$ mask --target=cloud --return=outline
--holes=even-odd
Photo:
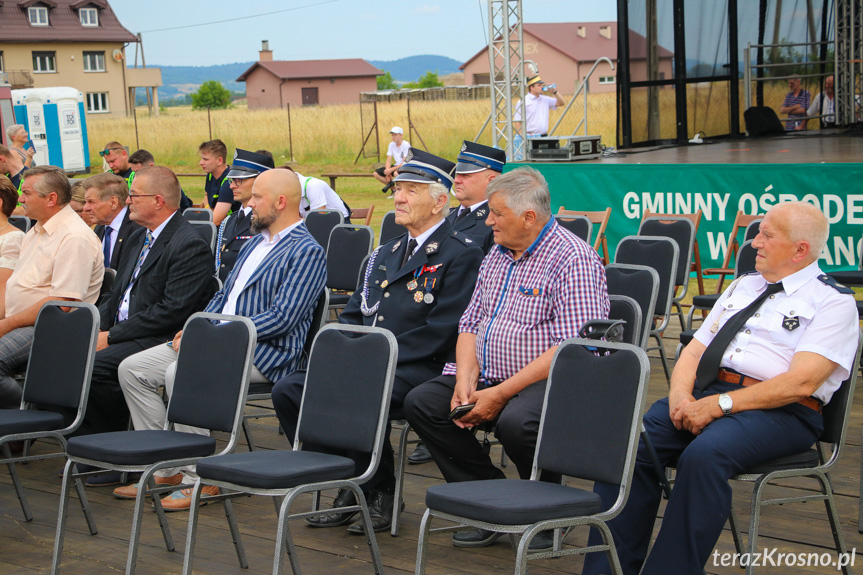
[[[375,14],[371,13],[365,13],[361,16],[363,20],[374,20],[375,18]]]
[[[424,5],[416,7],[414,11],[418,13],[424,13],[428,14],[433,13],[437,13],[441,10],[439,5]]]

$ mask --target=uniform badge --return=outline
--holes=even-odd
[[[468,244],[473,242],[469,237],[465,237],[464,241]]]
[[[465,144],[464,142],[460,150],[461,152],[465,152],[467,148],[466,142]]]
[[[428,255],[437,251],[440,245],[436,242],[431,242],[426,246],[425,250]]]
[[[391,252],[393,253],[399,248],[401,244],[401,240],[400,240],[392,247]]]
[[[412,150],[410,147],[406,155],[403,163],[407,163],[411,161],[412,160],[414,155]]]
[[[384,280],[380,285],[381,285],[381,288],[386,288],[388,285],[388,280]]]
[[[434,295],[431,293],[427,293],[423,296],[422,301],[427,304],[432,304],[434,301]]]
[[[479,209],[478,209],[476,213],[477,217],[484,217],[486,213],[485,209],[483,208]]]
[[[411,291],[415,290],[418,286],[418,284],[416,280],[412,280],[407,283],[407,288],[410,292]]]
[[[419,291],[415,292],[413,298],[416,303],[420,303],[423,302],[423,293]]]
[[[522,286],[517,289],[522,295],[534,297],[542,295],[544,289],[540,288],[531,288]]]
[[[789,317],[785,317],[782,322],[783,328],[789,331],[792,331],[796,329],[800,326],[799,317],[797,316],[793,316]]]

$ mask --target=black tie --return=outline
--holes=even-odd
[[[782,290],[782,282],[772,284],[768,284],[764,292],[745,308],[729,319],[717,333],[702,355],[697,368],[695,389],[701,391],[714,381],[717,375],[721,361],[727,347],[748,319],[755,314],[765,300],[770,296]]]
[[[407,263],[411,256],[411,255],[417,246],[417,241],[414,239],[410,239],[402,263],[402,268]]]
[[[239,226],[243,222],[246,217],[246,215],[245,210],[240,210],[237,215],[236,222],[237,226]]]
[[[455,221],[455,223],[457,223],[462,220],[466,218],[471,212],[469,208],[461,207],[458,215]]]

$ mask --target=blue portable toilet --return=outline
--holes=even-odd
[[[70,173],[88,173],[90,163],[83,95],[79,90],[69,87],[52,87],[12,90],[13,104],[17,123],[23,124],[27,130],[36,150],[35,160],[38,165],[55,165]]]

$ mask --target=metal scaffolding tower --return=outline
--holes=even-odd
[[[836,17],[835,30],[835,82],[836,124],[841,125],[849,125],[857,122],[856,111],[856,99],[863,90],[860,85],[863,80],[863,0],[836,0],[835,13]]]
[[[526,122],[521,122],[518,132],[514,132],[512,123],[514,102],[518,100],[523,101],[525,93],[524,56],[522,25],[522,0],[490,0],[488,4],[489,8],[489,40],[490,76],[492,103],[492,145],[505,150],[508,158],[518,159],[524,157],[524,144],[526,136]],[[516,141],[516,149],[512,148]],[[516,134],[522,137],[515,138]]]

